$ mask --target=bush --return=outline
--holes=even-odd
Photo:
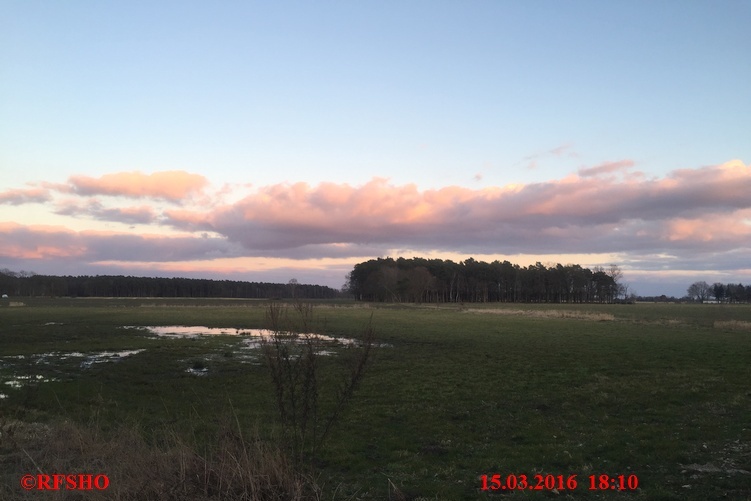
[[[320,373],[320,360],[322,348],[314,335],[309,335],[314,323],[312,304],[296,303],[293,308],[297,314],[297,319],[290,319],[286,307],[271,302],[266,311],[266,318],[271,337],[262,341],[263,352],[272,379],[278,415],[294,457],[301,462],[307,459],[313,459],[340,418],[364,376],[374,342],[374,330],[372,326],[372,316],[361,337],[359,344],[349,344],[339,356],[344,359],[346,370],[337,376],[336,388],[324,387]],[[322,393],[326,401],[334,402],[324,410],[320,405]]]

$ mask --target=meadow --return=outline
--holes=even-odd
[[[174,483],[185,482],[195,457],[245,469],[231,448],[267,447],[263,461],[296,471],[292,479],[315,486],[299,499],[562,499],[751,499],[751,306],[742,305],[639,304],[631,305],[563,304],[406,305],[315,302],[310,330],[328,336],[357,339],[371,321],[377,338],[364,377],[324,444],[298,464],[288,459],[267,361],[240,336],[216,335],[193,338],[156,337],[132,326],[187,325],[244,329],[265,327],[268,302],[255,300],[147,299],[37,299],[6,301],[0,307],[0,499],[192,499]],[[24,492],[18,484],[22,474],[38,472],[106,472],[111,487],[105,492]],[[335,348],[318,358],[321,409],[332,403],[345,364]],[[541,489],[492,489],[494,474],[505,484],[525,475],[533,487],[539,478],[556,481]],[[636,489],[600,489],[601,476],[638,479]],[[205,491],[203,495],[231,499],[230,491]],[[227,443],[228,429],[246,438]],[[578,486],[560,485],[575,474]]]

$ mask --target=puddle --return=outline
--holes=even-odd
[[[118,361],[129,356],[145,351],[144,349],[138,349],[136,350],[127,350],[116,352],[103,352],[90,355],[83,361],[81,363],[81,368],[89,368],[94,364],[113,361]]]
[[[244,335],[244,333],[251,330],[246,329],[226,328],[212,328],[201,326],[148,326],[146,327],[125,327],[128,328],[143,328],[158,336],[189,338],[194,338],[207,335]]]
[[[208,368],[203,368],[199,369],[193,368],[189,368],[184,372],[197,376],[204,376],[208,374]]]
[[[11,371],[19,365],[8,364],[7,361],[12,359],[21,360],[27,359],[34,360],[34,365],[54,365],[54,363],[62,360],[84,358],[80,363],[80,368],[87,369],[93,365],[100,363],[118,361],[146,350],[138,349],[136,350],[110,351],[90,353],[74,352],[53,352],[29,355],[20,355],[0,357],[0,367],[10,367]],[[23,375],[11,374],[9,380],[3,383],[14,389],[19,389],[31,383],[35,384],[53,381],[58,381],[58,379],[44,376],[40,374],[28,375]]]
[[[31,383],[40,383],[45,382],[56,381],[56,378],[49,378],[39,374],[34,375],[30,375],[16,376],[12,379],[4,383],[14,389],[20,389],[25,385]]]
[[[79,358],[87,356],[81,352],[69,352],[65,353],[61,352],[48,352],[50,353],[35,354],[30,356],[29,358],[38,358],[35,362],[37,364],[49,364],[51,361],[48,359],[63,360],[74,358]]]
[[[81,368],[90,368],[93,364],[120,360],[126,357],[137,354],[145,350],[143,349],[136,350],[108,351],[91,353],[75,352],[53,352],[30,355],[30,359],[36,358],[35,364],[50,364],[58,361],[76,358],[86,358],[81,363]],[[21,359],[25,358],[22,354],[14,357],[3,357],[6,358],[17,358]]]
[[[124,328],[144,329],[157,336],[162,337],[197,338],[202,336],[221,335],[226,335],[243,337],[245,344],[251,347],[258,347],[262,341],[271,341],[275,332],[267,329],[214,328],[199,326],[150,326],[142,327],[128,326]],[[354,344],[356,340],[345,338],[338,338],[319,334],[307,333],[298,334],[288,333],[280,333],[281,338],[287,338],[292,341],[303,342],[310,339],[335,344],[342,344],[347,345]]]
[[[268,329],[217,328],[202,326],[123,326],[127,329],[143,329],[158,337],[187,338],[196,338],[215,335],[235,336],[240,337],[245,348],[256,349],[260,347],[263,342],[272,341],[276,333],[282,340],[287,340],[298,343],[302,343],[311,340],[316,341],[317,347],[321,349],[322,345],[329,347],[358,345],[359,341],[355,339],[329,336],[321,334],[307,333],[277,333]],[[336,352],[330,350],[318,349],[317,353],[323,355],[332,355]],[[384,343],[374,343],[373,347],[392,347],[391,345]]]

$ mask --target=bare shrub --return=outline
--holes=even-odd
[[[374,330],[372,326],[372,315],[357,344],[353,343],[346,345],[338,356],[344,361],[345,369],[338,376],[335,388],[323,387],[320,371],[322,351],[321,341],[309,334],[314,323],[313,304],[295,303],[294,310],[297,314],[296,319],[290,319],[284,306],[271,302],[266,311],[267,327],[273,332],[269,339],[262,340],[262,348],[272,381],[276,399],[276,405],[281,424],[296,459],[301,462],[314,457],[321,447],[334,426],[338,422],[364,376],[374,342]],[[324,410],[320,404],[321,391],[330,403]],[[301,328],[305,329],[304,335],[299,332]]]

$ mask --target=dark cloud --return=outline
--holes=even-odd
[[[83,216],[98,220],[106,221],[119,222],[127,224],[149,224],[155,222],[157,217],[156,209],[145,205],[134,207],[105,207],[99,200],[89,200],[84,203],[80,203],[71,201],[60,203],[54,211],[55,214],[80,217]]]
[[[5,258],[74,261],[92,262],[97,261],[147,261],[160,262],[222,258],[242,255],[241,247],[222,238],[207,238],[188,236],[181,237],[171,236],[129,234],[111,232],[87,231],[77,232],[60,227],[46,226],[26,226],[10,223],[0,223],[0,240],[10,243],[0,249],[0,257]]]

